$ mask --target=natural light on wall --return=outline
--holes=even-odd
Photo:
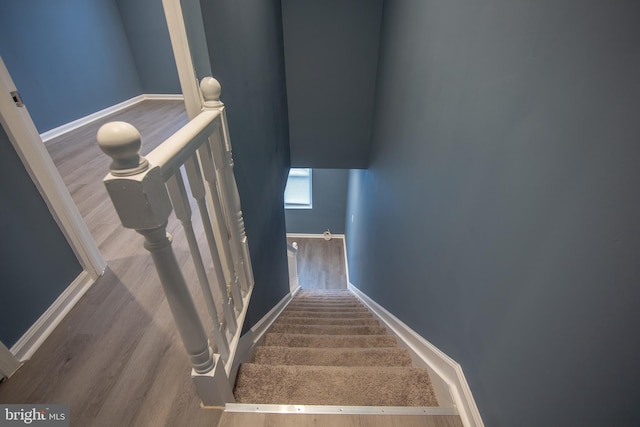
[[[290,168],[284,196],[286,209],[312,209],[312,168]]]

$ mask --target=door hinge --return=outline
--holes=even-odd
[[[23,107],[24,105],[24,104],[18,91],[11,91],[10,93],[17,107]]]

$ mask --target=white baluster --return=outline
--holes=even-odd
[[[191,217],[192,213],[181,173],[179,170],[176,174],[167,181],[167,186],[176,216],[182,223],[190,250],[192,258],[206,305],[214,326],[213,330],[214,340],[218,351],[225,362],[229,360],[229,347],[224,327],[220,322],[218,318],[218,314],[211,289],[192,224]],[[225,298],[224,293],[221,297]]]
[[[220,110],[222,114],[222,128],[211,136],[210,143],[219,184],[229,228],[231,233],[231,246],[235,269],[239,277],[242,288],[245,292],[251,288],[254,282],[248,247],[248,241],[246,236],[240,200],[233,170],[234,164],[224,105],[220,100],[221,88],[217,80],[207,77],[202,80],[200,85],[204,100],[205,108],[212,108]]]
[[[144,247],[150,252],[182,341],[193,367],[192,375],[204,404],[209,405],[221,404],[219,396],[230,396],[230,385],[227,379],[219,376],[220,368],[216,366],[205,332],[171,246],[171,237],[166,231],[166,225],[172,209],[168,194],[159,168],[149,164],[147,160],[140,156],[141,138],[136,128],[126,122],[111,122],[102,126],[97,135],[98,142],[102,150],[114,160],[110,166],[111,172],[104,180],[105,185],[123,225],[127,228],[132,228],[145,237]]]
[[[228,287],[233,295],[233,301],[237,310],[242,310],[242,297],[239,291],[239,278],[236,270],[234,267],[234,260],[230,243],[230,232],[223,211],[222,203],[220,199],[220,195],[218,190],[219,186],[210,148],[208,144],[204,144],[197,150],[202,168],[202,173],[209,188],[209,193],[211,200],[211,206],[215,220],[215,223],[218,228],[220,237],[220,246],[223,250],[222,260],[226,263],[226,268],[230,279]]]
[[[242,310],[242,300],[240,296],[233,295],[233,298],[229,298],[224,270],[216,244],[210,216],[207,207],[205,196],[205,189],[201,173],[197,159],[193,156],[185,164],[188,179],[192,194],[198,205],[211,257],[214,264],[214,269],[218,285],[223,296],[223,310],[228,327],[230,332],[234,334],[237,329],[236,316],[233,305],[239,301],[237,309]]]

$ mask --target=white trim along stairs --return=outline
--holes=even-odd
[[[416,366],[427,367],[441,407],[435,408],[367,407],[330,406],[312,405],[278,405],[227,403],[225,411],[231,412],[292,413],[321,414],[388,414],[459,415],[464,425],[468,427],[484,427],[483,422],[472,394],[460,365],[389,312],[359,289],[349,282],[348,290],[362,302],[398,339],[399,345],[408,349]],[[247,332],[240,340],[230,379],[234,381],[239,367],[251,354],[253,349],[299,291],[299,287],[286,296],[268,313]],[[322,238],[322,235],[289,235],[291,237]],[[345,239],[343,235],[333,235],[337,237]]]
[[[428,369],[441,406],[437,408],[368,407],[305,405],[280,405],[227,403],[225,410],[229,412],[294,413],[319,414],[367,414],[442,415],[459,415],[464,425],[470,427],[479,427],[484,426],[460,366],[430,343],[351,284],[348,289],[397,337],[402,346],[408,349],[414,358],[414,363],[418,359]],[[291,301],[299,289],[294,292],[286,295],[282,300],[241,338],[231,377],[233,382],[239,366],[249,355],[278,317]],[[451,398],[447,399],[443,384],[448,387]]]
[[[429,367],[432,378],[437,377],[447,384],[455,405],[464,425],[470,427],[480,427],[484,425],[472,394],[460,365],[424,338],[349,282],[348,289],[362,301],[390,330],[398,339],[406,345],[409,350],[427,366]]]

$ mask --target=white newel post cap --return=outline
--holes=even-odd
[[[126,122],[120,121],[114,121],[102,125],[98,131],[97,136],[98,143],[103,152],[110,156],[113,160],[110,166],[111,173],[116,176],[124,176],[133,175],[145,171],[148,167],[148,161],[143,157],[138,154],[142,145],[140,133],[134,126]]]
[[[206,107],[214,107],[221,106],[224,104],[220,101],[221,89],[221,85],[215,78],[211,77],[204,77],[200,83],[200,87]]]

